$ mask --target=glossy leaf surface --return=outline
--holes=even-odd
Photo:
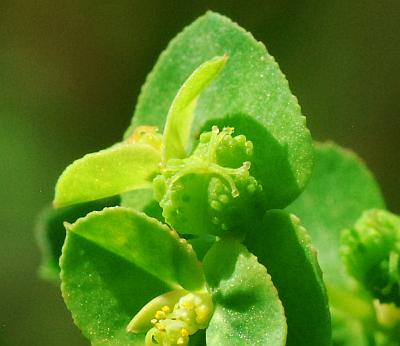
[[[322,346],[331,344],[331,331],[330,316],[326,291],[322,278],[322,274],[317,261],[316,252],[305,229],[300,224],[298,219],[283,211],[275,210],[267,212],[260,224],[255,227],[254,232],[249,232],[245,242],[251,252],[257,254],[259,262],[267,266],[274,283],[278,290],[280,298],[285,309],[288,325],[288,334],[287,345],[300,346],[317,345]]]
[[[161,159],[160,152],[150,145],[134,143],[136,144],[121,143],[98,152],[89,154],[75,161],[69,166],[65,170],[57,182],[55,194],[54,205],[58,207],[102,198],[119,194],[130,190],[143,188],[151,186],[151,181],[158,169],[158,165]]]
[[[277,292],[265,267],[257,262],[257,258],[238,242],[232,239],[223,239],[213,245],[204,259],[204,268],[207,282],[211,289],[215,306],[215,311],[206,332],[208,346],[233,345],[267,345],[272,346],[285,345],[287,326],[283,308]]]
[[[173,287],[177,288],[182,287],[189,290],[194,290],[202,288],[204,284],[202,269],[192,248],[185,240],[179,238],[178,234],[158,221],[132,209],[117,207],[113,208],[107,208],[100,212],[92,212],[72,225],[67,225],[67,230],[84,238],[102,248],[121,257],[151,274]]]
[[[267,52],[264,45],[254,39],[251,35],[227,18],[214,13],[209,12],[188,27],[172,41],[166,50],[160,57],[143,88],[136,108],[132,127],[127,131],[126,136],[130,135],[137,125],[153,125],[163,129],[169,108],[182,84],[196,68],[213,57],[227,54],[229,58],[223,70],[216,80],[203,92],[197,103],[191,141],[203,130],[210,130],[212,125],[235,127],[235,134],[243,134],[254,143],[254,158],[252,162],[251,174],[262,184],[270,208],[284,207],[297,196],[305,185],[311,173],[312,163],[312,141],[296,99],[290,92],[287,81],[274,60]]]
[[[200,66],[192,73],[179,90],[169,110],[165,126],[163,137],[163,160],[165,163],[168,159],[175,158],[183,158],[187,156],[187,148],[196,106],[201,92],[210,84],[212,80],[216,78],[223,68],[226,62],[227,56],[213,58]]]

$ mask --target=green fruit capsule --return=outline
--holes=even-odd
[[[179,232],[185,234],[206,234],[223,235],[229,233],[242,234],[251,220],[263,212],[263,206],[262,187],[249,172],[252,153],[252,144],[243,134],[232,138],[233,128],[224,128],[221,132],[215,125],[211,131],[202,134],[198,145],[192,155],[184,159],[172,159],[167,162],[160,175],[153,180],[155,196],[163,210],[163,215],[167,223]]]
[[[372,295],[383,303],[388,303],[392,302],[400,307],[400,217],[383,210],[369,210],[363,214],[352,229],[344,230],[342,234],[341,244],[341,252],[342,258],[349,273],[363,285]]]

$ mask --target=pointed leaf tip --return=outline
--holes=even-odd
[[[164,162],[171,158],[183,158],[187,156],[186,152],[189,140],[189,136],[192,128],[192,124],[194,117],[194,111],[196,107],[198,98],[203,91],[222,71],[228,59],[226,52],[224,55],[215,57],[205,62],[196,69],[186,80],[179,90],[172,103],[167,116],[164,132],[163,151],[162,153]]]
[[[72,224],[68,222],[64,221],[66,222],[63,222],[64,228],[67,230],[65,231],[70,231],[72,227]]]

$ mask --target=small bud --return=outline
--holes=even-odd
[[[341,239],[341,255],[348,272],[364,286],[372,295],[383,303],[394,303],[400,307],[400,217],[383,210],[371,210],[364,213],[352,228],[343,231]]]

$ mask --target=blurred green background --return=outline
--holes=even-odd
[[[292,90],[298,97],[314,137],[319,140],[331,139],[358,152],[365,160],[380,182],[390,209],[400,213],[400,154],[400,1],[152,1],[102,1],[0,0],[0,195],[2,203],[0,214],[1,227],[0,248],[0,345],[88,345],[73,324],[60,296],[58,287],[39,280],[36,274],[40,256],[32,230],[36,214],[52,197],[56,179],[66,165],[85,154],[106,147],[119,140],[130,119],[142,83],[168,41],[186,25],[209,9],[225,14],[253,33],[256,38],[264,42],[275,57],[289,80]]]

